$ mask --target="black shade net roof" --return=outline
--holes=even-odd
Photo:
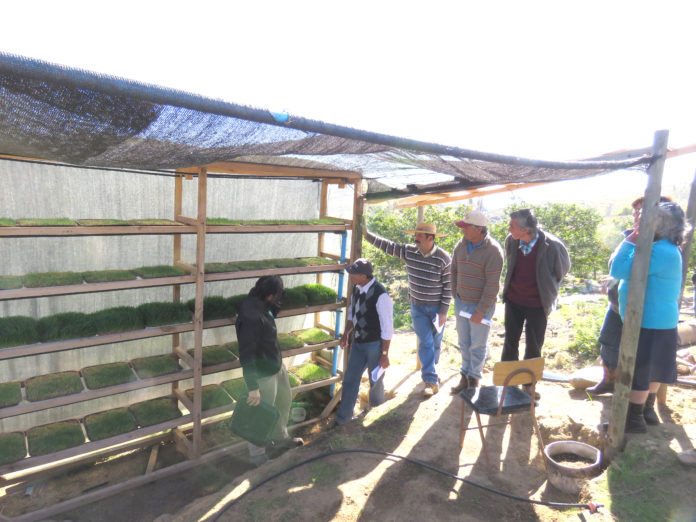
[[[500,184],[549,182],[581,178],[626,168],[645,169],[652,159],[651,149],[629,151],[586,160],[565,162],[536,160],[481,152],[375,133],[226,102],[179,91],[57,65],[23,57],[0,53],[0,154],[83,166],[160,172],[219,162],[235,162],[353,172],[368,180],[367,197],[394,197],[461,190]]]

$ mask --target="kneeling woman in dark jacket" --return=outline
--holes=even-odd
[[[291,402],[291,392],[287,371],[282,362],[282,358],[277,339],[277,332],[274,318],[280,309],[279,304],[284,292],[282,280],[277,276],[263,276],[258,280],[240,306],[235,325],[239,347],[239,354],[244,378],[249,394],[247,403],[252,406],[258,406],[261,400],[274,406],[280,413],[278,421],[271,434],[272,446],[275,453],[302,444],[301,439],[289,439],[287,426]],[[266,461],[265,448],[249,443],[250,460],[257,465]]]

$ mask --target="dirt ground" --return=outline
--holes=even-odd
[[[426,400],[422,396],[423,385],[415,366],[416,337],[410,330],[396,333],[390,351],[392,364],[385,376],[389,401],[366,412],[364,399],[356,408],[357,419],[349,425],[330,429],[327,420],[304,429],[305,446],[292,450],[256,469],[246,464],[244,450],[211,466],[202,466],[181,476],[165,479],[59,516],[58,520],[87,521],[95,520],[184,521],[214,518],[219,515],[219,520],[383,520],[388,521],[419,520],[627,520],[616,508],[608,507],[593,515],[579,509],[559,510],[508,499],[452,478],[457,476],[489,488],[521,497],[554,502],[605,502],[617,496],[629,500],[645,496],[644,485],[613,484],[606,472],[590,482],[581,496],[564,494],[548,483],[544,463],[528,415],[517,416],[511,428],[495,427],[484,432],[492,469],[488,469],[477,430],[468,431],[462,451],[458,442],[461,401],[447,392],[458,380],[459,353],[454,346],[456,332],[452,318],[448,323],[439,368],[442,383],[440,393]],[[695,520],[696,500],[693,491],[695,469],[679,464],[675,452],[692,448],[696,439],[696,389],[671,387],[667,404],[658,410],[664,424],[650,428],[648,435],[630,437],[627,447],[639,453],[643,465],[659,471],[660,487],[670,492],[670,517],[647,515],[640,520]],[[543,381],[537,387],[542,397],[536,410],[544,442],[573,439],[599,446],[598,425],[610,415],[611,395],[592,398],[566,384]],[[355,449],[386,452],[424,462],[452,475],[447,476],[412,463],[374,453],[344,453],[322,457],[329,452]],[[491,361],[498,361],[502,343],[502,327],[498,319],[491,333]],[[136,457],[141,460],[120,470],[114,467],[110,474],[142,473],[147,455]],[[221,507],[268,478],[272,478],[224,512]],[[551,322],[549,330],[550,337],[567,337],[564,324]],[[476,427],[475,417],[465,416],[468,427]],[[83,488],[100,486],[97,477],[93,486],[83,484]],[[281,473],[297,464],[297,469]]]

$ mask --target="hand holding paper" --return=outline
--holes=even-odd
[[[436,315],[433,321],[433,326],[435,330],[438,334],[442,331],[445,325],[445,324],[444,321],[442,325],[439,324],[439,317],[440,316]]]
[[[459,311],[459,315],[465,318],[470,319],[472,315],[472,314],[469,313],[463,310]],[[492,321],[488,319],[485,318],[481,320],[481,323],[486,325],[488,326],[492,326]]]
[[[381,376],[385,373],[385,368],[384,368],[380,365],[379,365],[375,367],[371,373],[371,379],[373,383],[378,381]]]

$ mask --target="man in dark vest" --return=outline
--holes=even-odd
[[[507,268],[503,292],[503,298],[505,305],[505,336],[502,357],[502,361],[519,360],[519,341],[524,326],[525,332],[525,359],[540,357],[544,339],[548,316],[554,306],[562,280],[570,268],[570,259],[566,247],[558,238],[538,228],[537,220],[530,209],[521,209],[510,213],[509,234],[505,241],[505,249]]]
[[[393,304],[383,285],[374,279],[372,263],[361,257],[345,269],[354,286],[347,312],[346,328],[339,345],[346,350],[353,336],[348,364],[344,373],[342,395],[336,418],[336,424],[341,425],[352,420],[354,407],[358,397],[361,378],[364,371],[368,368],[370,385],[369,401],[371,408],[385,402],[383,374],[373,381],[373,370],[379,366],[386,369],[389,365],[388,352],[393,331]]]

